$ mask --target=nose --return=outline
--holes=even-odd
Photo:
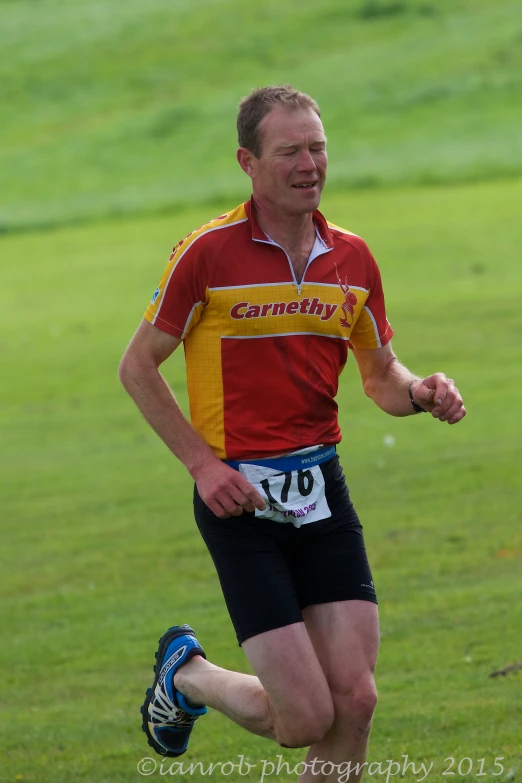
[[[304,148],[300,151],[297,163],[297,169],[302,172],[315,171],[316,169],[316,164],[310,150]]]

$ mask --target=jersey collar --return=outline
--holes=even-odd
[[[313,211],[313,219],[317,234],[327,249],[333,249],[333,238],[325,218],[319,210]],[[244,205],[246,213],[248,217],[252,233],[252,239],[255,241],[267,241],[266,235],[260,228],[256,218],[253,195]]]

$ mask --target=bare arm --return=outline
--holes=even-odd
[[[257,491],[242,475],[225,464],[215,456],[210,448],[185,418],[158,367],[175,351],[182,341],[166,333],[144,320],[138,329],[124,355],[119,368],[119,376],[123,385],[147,421],[175,456],[183,462],[196,482],[201,497],[216,515],[223,518],[240,515],[244,510],[253,511],[255,506],[261,509],[265,508],[265,503]]]
[[[443,373],[436,373],[421,380],[399,362],[391,347],[391,342],[385,346],[375,350],[355,350],[354,355],[358,364],[365,393],[383,410],[393,416],[407,416],[415,413],[409,397],[408,386],[412,382],[412,395],[415,402],[441,421],[446,421],[450,424],[455,424],[467,414],[461,396],[452,379],[447,378]]]

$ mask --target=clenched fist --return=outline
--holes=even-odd
[[[422,380],[416,380],[412,382],[411,387],[412,397],[416,403],[441,421],[451,424],[457,423],[467,414],[462,398],[452,379],[447,378],[445,374],[438,372]]]

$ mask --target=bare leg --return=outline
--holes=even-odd
[[[275,739],[273,725],[274,723],[267,695],[258,678],[251,675],[234,672],[217,667],[200,656],[196,656],[178,670],[175,676],[175,687],[194,704],[205,704],[223,713],[236,723],[251,732],[270,739]]]
[[[350,771],[349,783],[355,783],[361,780],[364,769],[363,764],[366,758],[371,724],[366,720],[346,719],[342,721],[337,720],[324,738],[309,749],[306,759],[309,766],[307,770],[301,777],[301,783],[325,783],[329,781],[338,781],[340,773]]]
[[[361,780],[364,769],[361,765],[357,773],[357,765],[365,762],[372,716],[376,701],[376,692],[373,677],[378,651],[378,617],[377,606],[373,603],[353,600],[309,607],[304,611],[305,623],[326,675],[335,708],[335,719],[331,728],[319,742],[311,746],[307,755],[308,768],[301,777],[301,783],[331,783],[338,780],[340,772],[350,771],[349,783],[355,783]]]
[[[175,676],[175,686],[193,703],[207,705],[221,712],[239,725],[255,734],[272,739],[286,747],[307,747],[325,735],[333,722],[333,705],[324,674],[305,626],[303,622],[293,624],[254,636],[244,642],[243,648],[258,677],[224,670],[197,656],[179,669]]]

